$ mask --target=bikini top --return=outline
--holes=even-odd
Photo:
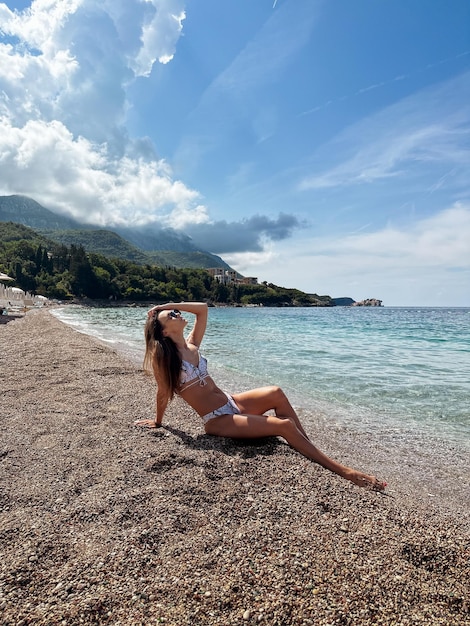
[[[199,357],[199,361],[197,366],[190,363],[188,361],[182,360],[180,380],[180,386],[186,385],[185,389],[197,384],[204,386],[207,384],[205,380],[209,376],[207,364],[207,359],[198,352]],[[185,384],[190,383],[189,386]]]

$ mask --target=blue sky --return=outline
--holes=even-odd
[[[191,0],[36,0],[32,2],[0,2],[0,195],[26,194],[52,210],[104,226],[131,224],[171,227],[191,236],[196,244],[219,255],[241,273],[280,285],[338,297],[381,298],[387,306],[470,306],[470,3],[466,0]]]

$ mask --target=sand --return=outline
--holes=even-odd
[[[421,488],[409,458],[400,458],[400,451],[378,446],[377,439],[329,429],[327,420],[321,419],[313,436],[330,455],[371,472],[378,471],[389,482],[388,496],[361,489],[306,460],[278,439],[244,443],[205,436],[200,419],[178,399],[169,408],[163,428],[153,431],[135,428],[132,421],[154,415],[155,384],[135,365],[93,339],[72,330],[45,311],[31,311],[25,316],[0,327],[1,404],[0,559],[0,621],[1,625],[54,624],[279,625],[461,625],[470,624],[468,476],[457,462],[454,472],[428,450],[418,463],[425,487]],[[433,475],[446,474],[445,486],[451,493],[429,493]]]

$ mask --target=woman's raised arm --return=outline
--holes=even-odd
[[[187,339],[188,343],[191,343],[199,347],[204,336],[207,324],[208,312],[208,307],[206,303],[200,302],[182,302],[178,303],[168,303],[161,305],[157,305],[148,311],[148,316],[164,310],[178,310],[182,312],[187,312],[195,315],[196,317],[193,327]]]
[[[176,309],[182,311],[192,313],[197,315],[205,311],[207,316],[207,304],[202,302],[181,302],[177,303],[173,302],[153,306],[148,312],[148,315],[152,315],[155,311],[172,310]]]

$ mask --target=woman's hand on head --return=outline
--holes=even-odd
[[[135,426],[137,426],[149,428],[157,428],[161,426],[161,424],[157,423],[155,420],[151,419],[143,419],[139,420],[136,420],[134,423]]]
[[[156,314],[162,309],[158,305],[153,307],[149,310],[148,309],[147,316],[150,317],[151,317]]]
[[[168,303],[156,305],[149,310],[148,310],[147,314],[149,317],[159,313],[160,312],[164,310],[170,310],[178,308],[179,305],[176,303],[170,302]]]

